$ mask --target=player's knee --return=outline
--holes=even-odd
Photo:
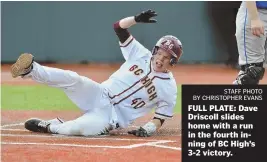
[[[68,75],[69,75],[68,79],[73,83],[76,83],[81,82],[81,77],[78,73],[71,71],[69,71]]]
[[[82,135],[82,130],[80,126],[78,125],[73,125],[69,127],[68,130],[68,134],[71,135],[78,135],[78,136]]]
[[[79,122],[73,121],[69,121],[67,126],[66,124],[64,128],[63,126],[58,133],[61,134],[71,135],[78,136],[86,136],[85,131],[86,129],[85,124],[80,124]]]
[[[53,125],[50,126],[50,131],[54,133],[66,135],[82,135],[81,130],[82,130],[80,126],[81,125],[76,124],[78,123],[74,121],[69,121],[65,122],[63,124]]]
[[[241,70],[245,72],[239,74],[235,82],[236,84],[243,85],[256,85],[258,84],[261,79],[262,81],[263,75],[264,77],[265,69],[263,67],[263,63],[254,63],[250,64],[241,66]]]
[[[108,124],[103,122],[104,121],[98,121],[96,122],[92,125],[86,125],[82,126],[81,133],[84,136],[92,136],[101,135],[108,134],[109,128],[108,130],[109,126]]]

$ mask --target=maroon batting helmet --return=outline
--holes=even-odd
[[[154,47],[152,51],[153,56],[155,54],[156,54],[158,49],[160,48],[166,51],[170,54],[172,55],[172,57],[170,61],[171,66],[172,65],[176,64],[179,60],[183,52],[182,44],[180,40],[174,36],[170,35],[166,35],[159,39],[155,46]]]

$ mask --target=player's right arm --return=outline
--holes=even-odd
[[[253,35],[255,35],[259,37],[260,37],[261,34],[264,34],[264,27],[262,21],[260,20],[257,8],[256,3],[255,1],[246,1],[246,5],[248,13],[248,14],[250,17],[251,28]]]
[[[152,17],[157,15],[154,11],[148,10],[149,11],[142,12],[142,13],[135,16],[132,16],[124,18],[114,23],[114,30],[119,39],[119,42],[121,49],[123,55],[126,60],[134,58],[142,57],[143,56],[139,56],[148,52],[148,50],[136,40],[133,37],[128,30],[130,27],[138,23],[154,23],[157,21],[154,19],[149,19]]]

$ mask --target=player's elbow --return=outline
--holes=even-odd
[[[121,21],[118,21],[113,24],[113,28],[121,43],[124,43],[130,36],[130,34],[128,30],[126,29],[121,28],[119,22]]]
[[[115,32],[119,30],[120,28],[119,21],[117,21],[113,24],[113,28]]]

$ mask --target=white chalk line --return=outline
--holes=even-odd
[[[91,148],[110,148],[121,149],[121,148],[125,149],[129,149],[129,146],[110,146],[106,145],[105,147],[105,145],[101,146],[97,145],[86,145],[70,144],[64,144],[66,143],[62,144],[48,143],[30,143],[24,142],[26,143],[12,142],[1,142],[1,144],[12,145],[36,145],[41,146],[39,145],[50,146],[58,146],[73,147]]]
[[[35,137],[40,138],[38,137],[45,138],[66,138],[79,139],[98,140],[105,140],[124,141],[140,141],[161,142],[165,143],[170,142],[177,142],[179,141],[165,140],[155,140],[143,139],[139,139],[115,138],[108,138],[102,137],[104,136],[89,138],[91,137],[83,137],[59,135],[23,135],[5,134],[1,134],[1,136],[8,136],[27,137]],[[132,146],[136,146],[138,147],[145,146],[151,146],[155,147],[171,149],[176,150],[181,150],[181,148],[179,147],[173,147],[161,145],[158,145],[158,143],[144,143],[142,144],[136,144]],[[20,126],[24,125],[24,123],[15,123],[13,124],[8,124],[1,126],[1,130],[6,131],[21,131],[26,132],[29,130],[21,129],[5,129],[9,127]],[[105,148],[113,148],[126,147],[128,146],[109,146]],[[16,144],[17,143],[8,142],[8,143],[6,142],[6,144]],[[94,146],[94,144],[92,147],[106,147],[104,146]],[[133,125],[129,127],[137,128],[138,127]],[[92,146],[90,145],[85,145],[85,147],[90,147]],[[5,144],[5,143],[1,142],[4,144]],[[48,144],[49,143],[45,144],[48,145]],[[81,147],[80,146],[76,146],[79,147]],[[127,134],[126,132],[125,135]],[[70,145],[72,145],[71,143]],[[80,145],[82,146],[84,145]],[[74,147],[76,147],[75,145]]]
[[[30,132],[28,130],[24,129],[10,129],[6,128],[8,129],[4,128],[2,129],[0,129],[2,131],[7,131],[20,132]],[[128,135],[128,133],[120,132],[119,135]],[[110,135],[101,135],[101,137],[108,136],[112,136]],[[55,134],[59,136],[63,136],[65,135],[61,135]],[[52,135],[54,135],[53,133]],[[112,135],[114,135],[113,133]]]
[[[132,148],[146,146],[150,146],[162,148],[177,150],[181,150],[181,148],[179,147],[174,147],[161,145],[157,145],[160,144],[173,142],[177,142],[178,141],[164,140],[155,140],[137,139],[132,139],[108,138],[103,138],[99,137],[97,138],[79,137],[68,136],[60,135],[48,136],[50,135],[23,135],[5,134],[1,134],[1,136],[14,137],[31,137],[52,138],[66,138],[70,139],[68,138],[74,139],[72,138],[81,139],[99,140],[100,139],[105,140],[124,141],[145,141],[149,143],[147,143],[135,144],[127,146],[108,146],[90,145],[85,145],[78,146],[74,144],[65,144],[75,147],[83,147],[81,146],[88,147],[98,147],[115,148]],[[2,142],[2,144],[11,144],[16,145],[16,143],[10,142]],[[64,146],[66,145],[60,144],[57,146]],[[47,145],[49,145],[49,143],[44,144]],[[31,143],[29,143],[33,145],[35,144]],[[40,143],[36,143],[36,145],[38,144]],[[58,144],[54,144],[52,145],[56,145]],[[21,145],[24,144],[23,142]],[[20,145],[20,143],[17,144]],[[41,142],[40,144],[42,144]]]
[[[0,129],[2,131],[12,131],[17,132],[15,131],[22,132],[29,132],[28,130],[24,129],[9,129],[3,128],[5,129]],[[74,138],[86,138],[90,139],[92,138],[86,137],[70,136],[64,135],[54,134],[50,134],[54,136],[64,137],[71,138],[69,137]],[[91,139],[93,139],[98,138],[102,138],[102,140],[104,136],[116,136],[113,134],[109,135],[95,136],[93,136],[95,137]],[[128,133],[120,132],[119,135],[129,135]],[[138,139],[135,140],[148,141],[150,141],[150,140]],[[175,136],[179,137],[182,135],[176,135]],[[119,139],[117,140],[125,140],[123,139],[117,138]],[[41,136],[39,135],[35,135],[39,137]],[[156,140],[152,140],[151,141],[155,141]],[[106,138],[109,139],[111,138]],[[178,141],[173,141],[176,142]],[[16,136],[15,134],[14,136]],[[49,137],[51,137],[50,135]]]
[[[102,137],[104,136],[89,138],[91,137],[77,137],[73,136],[57,135],[23,135],[5,134],[1,134],[1,136],[16,136],[27,137],[31,137],[52,138],[50,137],[59,138],[75,138],[95,140],[101,139],[99,140],[104,140],[131,141],[150,141],[152,142],[148,143],[139,144],[129,145],[135,147],[147,146],[151,146],[155,147],[171,149],[176,150],[181,150],[181,148],[179,147],[175,147],[160,145],[157,144],[162,143],[173,142],[177,142],[179,141],[165,140],[157,140],[139,139],[128,139],[122,138],[124,139],[118,138],[108,138]],[[5,128],[24,125],[24,123],[16,123],[12,124],[8,124],[1,126],[1,130],[6,131],[23,131],[25,132],[29,130],[21,129],[5,129]],[[104,147],[106,146],[90,145],[81,145],[82,148],[82,146],[89,147]],[[109,146],[105,148],[114,148],[127,147],[129,146]],[[11,144],[16,145],[16,143],[10,142],[2,142],[2,144]],[[129,127],[137,128],[138,127],[133,125]],[[80,147],[79,145],[75,145],[72,147]],[[22,145],[25,143],[18,143],[18,145]],[[64,146],[66,144],[60,144],[60,146]],[[48,143],[46,143],[46,145],[51,145]],[[35,144],[33,143],[29,143],[33,145]],[[40,143],[36,143],[37,146]],[[50,144],[53,145],[58,145],[56,144]],[[127,134],[126,132],[125,135]],[[72,145],[74,144],[69,144]]]
[[[10,124],[2,125],[1,128],[5,128],[17,126],[21,126],[25,124],[23,123],[13,123],[15,124]],[[130,124],[129,128],[139,128],[139,126],[131,125]],[[176,129],[180,129],[178,128],[170,128],[176,130]]]
[[[120,149],[131,149],[139,147],[150,146],[158,147],[157,143],[158,144],[161,144],[169,142],[167,141],[158,141],[156,142],[149,142],[140,144],[136,144],[125,146],[118,146],[100,145],[87,145],[71,144],[67,144],[57,143],[59,144],[53,143],[38,143],[18,142],[1,142],[1,144],[10,145],[26,145],[24,146],[32,145],[36,145],[41,146],[39,145],[50,146],[58,146],[73,147],[90,148],[103,148]],[[173,149],[177,150],[176,148],[168,147],[168,149]],[[163,148],[165,147],[161,147],[159,148]]]
[[[28,130],[24,129],[7,129],[3,128],[5,129],[0,129],[2,131],[16,131],[29,132]]]
[[[0,127],[3,128],[4,128],[16,126],[21,126],[25,124],[23,123],[15,123],[13,124],[7,124]],[[132,126],[128,126],[134,128],[140,128],[138,126],[130,125]]]
[[[138,144],[129,145],[130,148],[133,148],[145,146],[152,146],[158,144],[168,143],[170,141],[156,141],[154,142],[150,142]]]
[[[5,128],[9,127],[18,126],[24,125],[24,123],[13,123],[15,124],[10,124],[2,125],[1,128]]]
[[[179,147],[168,146],[155,144],[147,144],[150,146],[159,147],[160,148],[164,148],[176,150],[181,150],[181,148]]]
[[[1,134],[1,136],[12,137],[24,137],[41,138],[59,138],[74,139],[91,140],[106,140],[123,141],[136,141],[153,142],[177,142],[179,141],[167,140],[156,140],[142,139],[128,138],[130,139],[124,138],[111,138],[113,137],[108,138],[99,136],[97,137],[83,137],[73,136],[57,135],[35,135],[29,134],[29,135],[9,134]]]

